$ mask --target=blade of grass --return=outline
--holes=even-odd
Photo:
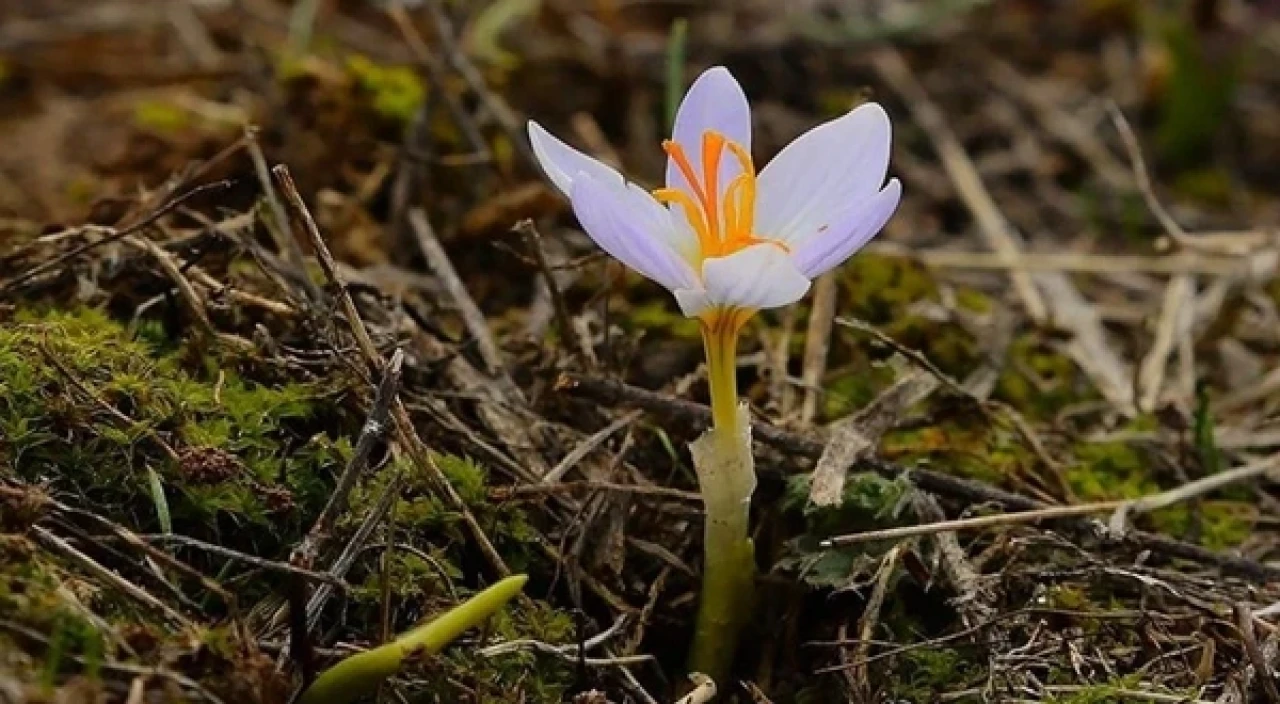
[[[688,22],[686,18],[678,18],[673,22],[668,39],[666,51],[666,114],[668,135],[673,131],[676,113],[684,91],[684,75],[688,30]]]

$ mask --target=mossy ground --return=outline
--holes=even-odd
[[[253,555],[283,556],[302,537],[329,496],[364,420],[360,399],[348,375],[287,381],[254,382],[263,360],[204,350],[171,339],[155,324],[132,327],[93,308],[23,307],[8,311],[0,333],[0,462],[5,479],[86,508],[139,534],[175,533]],[[47,554],[21,532],[42,513],[37,502],[26,516],[17,492],[5,504],[4,568],[0,569],[0,610],[14,630],[0,633],[11,657],[1,665],[9,675],[32,682],[33,690],[88,691],[102,686],[104,660],[173,667],[198,658],[209,690],[225,696],[240,690],[261,697],[286,686],[254,643],[245,643],[227,621],[245,618],[194,583],[177,580],[190,605],[206,606],[214,620],[183,633],[120,593],[77,572],[78,565]],[[409,480],[393,510],[391,536],[398,547],[382,565],[379,550],[356,562],[341,609],[344,622],[377,623],[388,592],[393,605],[390,626],[394,633],[447,608],[476,587],[458,517],[417,479]],[[524,651],[480,660],[451,652],[412,674],[436,697],[498,703],[517,690],[530,702],[558,702],[574,677],[565,661]],[[521,508],[491,504],[485,471],[467,459],[444,455],[437,460],[466,503],[485,524],[507,563],[520,571],[544,572],[541,554],[530,551],[531,528]],[[233,591],[240,608],[277,602],[283,581],[218,557],[179,549],[182,558]],[[545,603],[531,600],[493,621],[493,636],[571,643],[576,627],[571,616]],[[392,461],[357,489],[339,532],[350,535],[389,476],[410,474],[402,461]],[[91,547],[89,556],[108,563],[120,555],[107,544]],[[152,587],[140,565],[114,567]],[[176,449],[176,462],[163,448]]]

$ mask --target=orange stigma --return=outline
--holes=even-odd
[[[770,243],[786,249],[781,242],[757,237],[753,232],[756,194],[756,174],[751,157],[741,145],[712,130],[707,130],[702,137],[701,163],[703,178],[699,179],[682,144],[668,140],[661,145],[688,184],[688,191],[671,187],[654,190],[653,196],[661,202],[673,204],[680,208],[696,234],[699,246],[698,264],[708,258],[723,257],[755,244]],[[737,159],[742,170],[721,193],[719,181],[721,163],[726,149]]]

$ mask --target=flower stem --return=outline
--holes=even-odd
[[[732,665],[740,634],[752,608],[755,570],[754,548],[749,536],[749,509],[756,482],[750,444],[748,415],[738,402],[736,379],[736,351],[738,335],[744,316],[731,312],[726,316],[704,323],[703,334],[707,358],[713,422],[713,428],[691,446],[705,505],[703,581],[689,667],[723,683]]]
[[[738,435],[738,404],[736,356],[739,328],[732,320],[721,323],[718,318],[714,323],[703,325],[704,350],[707,358],[708,380],[714,429],[730,436]],[[723,318],[735,317],[732,312]]]

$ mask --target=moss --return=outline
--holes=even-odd
[[[853,258],[839,270],[840,289],[849,301],[849,310],[857,317],[877,325],[893,322],[907,305],[923,300],[933,300],[937,298],[937,287],[927,270],[919,264],[904,258],[865,253]]]
[[[1184,539],[1194,539],[1207,548],[1221,550],[1239,547],[1251,535],[1257,515],[1257,508],[1245,502],[1217,500],[1204,500],[1193,505],[1179,505],[1151,513],[1150,520],[1155,530]]]
[[[399,619],[392,630],[405,631],[423,619],[449,608],[470,594],[463,578],[472,571],[461,566],[475,562],[460,515],[440,500],[428,481],[405,460],[398,460],[352,492],[352,510],[344,521],[349,527],[360,521],[391,478],[398,475],[402,483],[401,496],[391,511],[400,544],[416,548],[395,550],[388,568],[391,602]],[[417,664],[424,691],[423,701],[504,702],[517,690],[528,702],[559,702],[574,682],[573,663],[525,650],[479,659],[470,648],[451,648],[431,660]],[[468,459],[441,454],[434,459],[510,566],[520,572],[531,566],[533,556],[529,547],[535,537],[523,511],[513,506],[497,504],[488,499],[487,474],[482,466]],[[495,616],[487,628],[500,640],[531,638],[550,643],[576,643],[576,627],[572,616],[540,602],[526,601]],[[346,617],[352,623],[378,623],[384,592],[379,560],[367,561],[362,572],[355,573]]]
[[[701,333],[697,320],[683,316],[670,299],[660,299],[646,302],[631,307],[629,319],[632,324],[642,330],[660,332],[665,336],[699,341]]]
[[[1067,480],[1080,500],[1093,501],[1136,498],[1159,492],[1162,488],[1150,471],[1150,462],[1140,449],[1126,442],[1083,443],[1075,448],[1076,461],[1066,470]],[[1141,518],[1158,531],[1185,540],[1193,540],[1207,547],[1218,550],[1240,546],[1251,534],[1256,517],[1256,509],[1248,501],[1224,499],[1204,499],[1193,504],[1180,504],[1154,512]],[[1152,421],[1140,418],[1134,422],[1138,427]]]
[[[139,127],[166,134],[179,132],[191,124],[191,115],[184,109],[171,103],[159,100],[141,100],[133,106],[133,122]]]
[[[974,289],[966,288],[961,288],[956,291],[956,303],[959,308],[979,314],[985,314],[991,312],[993,308],[992,301],[990,297],[983,293]]]
[[[1131,444],[1120,442],[1086,443],[1077,446],[1075,452],[1076,462],[1066,469],[1067,480],[1074,493],[1083,500],[1094,501],[1135,498],[1158,491],[1158,487],[1148,474],[1147,469],[1148,462],[1142,453]]]
[[[823,416],[828,419],[840,418],[863,407],[870,402],[883,390],[893,383],[894,370],[887,365],[876,365],[868,364],[865,368],[841,374],[825,383],[822,401]]]
[[[412,536],[432,536],[434,546],[424,548],[440,557],[442,566],[463,564],[470,558],[466,547],[470,544],[461,515],[443,500],[424,474],[418,471],[404,458],[389,465],[369,481],[354,488],[351,499],[352,508],[346,519],[352,528],[373,506],[392,477],[399,476],[403,482],[400,497],[392,509],[397,527]],[[437,455],[434,460],[510,567],[517,571],[525,571],[536,553],[530,548],[536,534],[524,510],[516,506],[496,503],[488,498],[488,477],[485,468],[469,459],[448,455]]]
[[[891,672],[889,689],[895,700],[915,702],[934,701],[940,692],[961,690],[978,675],[979,669],[974,662],[959,650],[943,648],[921,648],[905,652],[894,664]]]
[[[142,325],[136,335],[98,310],[49,311],[21,308],[12,326],[0,330],[0,464],[28,482],[55,476],[55,488],[126,515],[135,528],[147,533],[162,528],[161,510],[169,509],[177,532],[215,540],[224,526],[250,524],[266,529],[249,536],[260,550],[295,540],[302,525],[301,515],[316,510],[327,498],[329,479],[337,469],[341,442],[315,430],[323,426],[354,436],[361,419],[324,400],[341,390],[308,383],[261,384],[241,377],[235,360],[221,360],[184,345],[157,344],[155,328]],[[131,420],[127,423],[77,388],[76,382]],[[157,476],[168,507],[157,505],[149,474]],[[208,475],[209,462],[217,459],[233,470]],[[160,444],[161,440],[180,453],[175,463]]]
[[[369,94],[374,111],[384,117],[408,124],[425,100],[426,90],[421,78],[412,67],[381,65],[362,55],[354,55],[347,60],[346,69],[361,88]]]
[[[958,377],[971,371],[978,360],[979,354],[977,341],[968,332],[958,325],[931,320],[921,316],[903,313],[891,322],[881,327],[882,331],[899,343],[920,352],[947,374]]]
[[[1140,674],[1114,678],[1106,682],[1075,688],[1066,693],[1050,694],[1044,701],[1056,704],[1128,704],[1139,699],[1129,692],[1157,692],[1172,697],[1186,697],[1193,700],[1196,692],[1174,691],[1144,685]],[[1073,684],[1079,680],[1077,675],[1067,672],[1062,679]]]
[[[1206,206],[1222,208],[1229,206],[1233,196],[1238,190],[1233,183],[1230,174],[1221,168],[1205,168],[1181,172],[1175,180],[1174,189],[1179,195]]]
[[[996,396],[1032,418],[1050,418],[1065,406],[1093,398],[1095,393],[1073,361],[1048,345],[1032,332],[1016,338],[1010,348],[1009,359],[997,383]]]
[[[143,620],[147,614],[134,611],[130,603],[117,600],[110,594],[93,590],[52,561],[38,555],[34,545],[27,544],[18,554],[16,545],[7,545],[0,556],[5,567],[0,573],[0,612],[23,626],[43,634],[46,641],[38,657],[29,664],[39,672],[31,674],[46,688],[51,688],[66,675],[80,675],[95,679],[98,667],[110,650],[105,636],[87,615],[92,611]]]
[[[1035,455],[1022,445],[1021,440],[1012,430],[993,424],[979,416],[957,418],[951,421],[927,427],[893,431],[886,434],[881,444],[881,452],[887,458],[911,464],[927,461],[931,465],[958,475],[981,480],[998,485],[1007,483],[1010,478],[1028,472],[1037,462]]]

